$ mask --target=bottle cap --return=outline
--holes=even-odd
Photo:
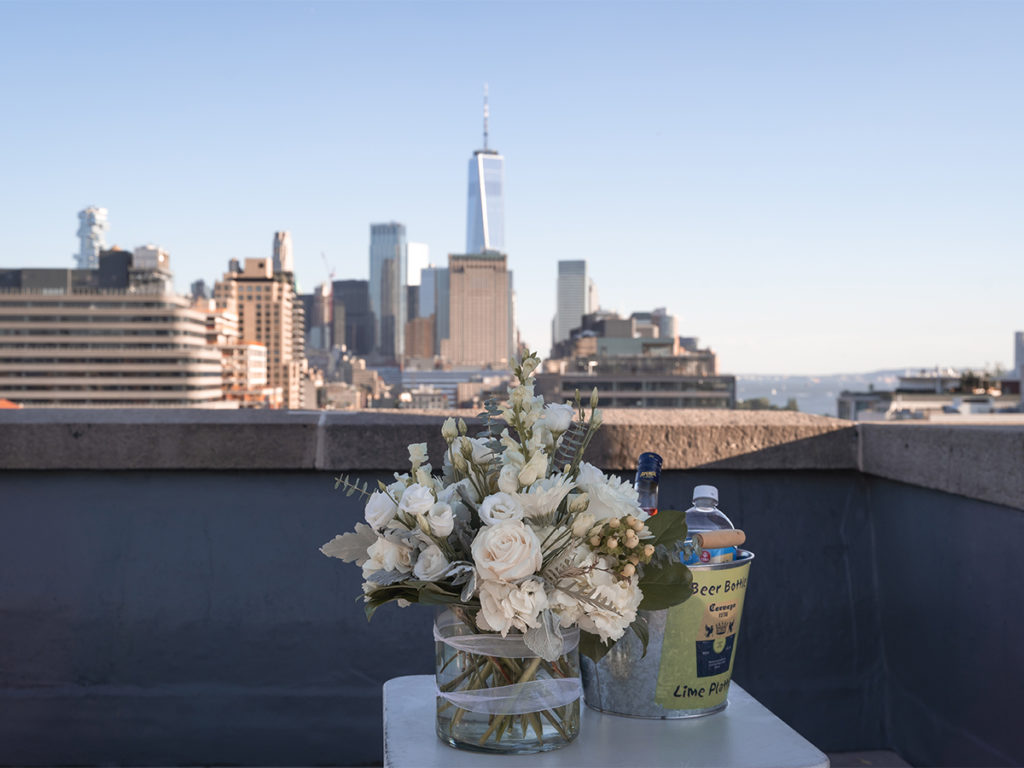
[[[645,469],[656,469],[660,470],[663,460],[661,456],[653,452],[644,452],[638,458],[638,467]]]
[[[694,488],[693,497],[693,501],[703,498],[708,498],[712,499],[717,503],[719,499],[717,487],[710,485],[699,485]]]

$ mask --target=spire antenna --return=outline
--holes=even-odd
[[[484,87],[483,116],[483,146],[484,150],[488,150],[488,124],[489,116],[488,93],[488,84],[485,82]]]

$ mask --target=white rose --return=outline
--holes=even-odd
[[[412,467],[416,468],[423,464],[427,461],[427,444],[425,443],[410,444],[408,447],[409,457]]]
[[[568,430],[575,416],[575,410],[573,405],[566,403],[562,404],[554,403],[550,403],[545,406],[543,415],[540,422],[551,432],[555,434],[561,434]]]
[[[515,613],[512,624],[519,630],[524,632],[529,628],[535,628],[541,626],[538,617],[540,612],[548,607],[549,602],[543,587],[538,581],[528,580],[509,592],[508,600]]]
[[[478,511],[481,521],[486,525],[492,525],[504,521],[522,520],[524,514],[523,507],[515,496],[503,492],[499,492],[486,497],[480,505]]]
[[[416,578],[422,581],[432,582],[440,579],[449,567],[449,563],[442,551],[436,544],[432,544],[420,552],[412,572]]]
[[[410,573],[413,568],[413,552],[412,548],[400,542],[381,537],[368,548],[367,552],[373,562],[381,567],[371,569],[374,570],[398,571],[402,573]],[[364,574],[367,568],[364,564]]]
[[[501,491],[508,494],[513,494],[518,492],[519,488],[519,483],[518,479],[519,469],[513,464],[507,464],[503,466],[498,479],[498,486]]]
[[[392,520],[398,511],[398,507],[390,495],[376,490],[371,496],[366,505],[364,513],[367,522],[374,530],[379,530]]]
[[[628,482],[605,476],[599,469],[585,462],[580,465],[580,471],[576,481],[578,487],[588,494],[589,500],[588,510],[599,521],[614,517],[620,517],[630,514],[644,521],[649,516],[639,507],[637,491]]]
[[[402,495],[399,507],[404,513],[414,516],[426,513],[436,502],[432,489],[426,486],[415,483],[408,487]]]
[[[537,451],[520,471],[518,477],[519,483],[524,486],[530,486],[539,479],[546,476],[548,465],[548,457],[541,451]]]
[[[487,580],[479,582],[478,590],[481,606],[476,618],[477,626],[486,631],[500,632],[504,637],[511,628],[515,613],[508,599],[511,588],[508,584]]]
[[[541,544],[535,533],[520,520],[508,520],[481,528],[471,546],[472,555],[479,575],[482,579],[501,581],[514,581],[533,574],[539,570],[542,564]]]
[[[427,514],[427,518],[431,533],[435,536],[443,538],[448,536],[452,531],[454,527],[454,514],[452,508],[449,504],[442,502],[438,502],[431,507]]]

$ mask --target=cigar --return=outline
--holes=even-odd
[[[745,534],[742,530],[736,529],[723,529],[721,530],[700,532],[693,535],[694,543],[698,545],[701,549],[715,549],[731,547],[740,547],[745,541]]]

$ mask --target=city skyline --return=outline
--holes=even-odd
[[[0,56],[0,95],[10,104],[33,104],[2,130],[0,223],[10,252],[2,267],[72,267],[78,212],[91,205],[108,209],[106,243],[130,249],[152,243],[170,252],[179,293],[197,278],[212,284],[228,259],[266,258],[274,231],[291,231],[296,274],[303,293],[329,278],[323,254],[338,279],[367,279],[368,226],[385,220],[405,223],[409,240],[428,244],[436,267],[463,251],[466,207],[465,158],[479,144],[480,86],[489,82],[492,139],[506,157],[505,250],[516,281],[519,327],[531,348],[548,351],[560,259],[584,259],[602,292],[602,307],[624,313],[661,306],[679,317],[679,332],[714,347],[723,370],[739,373],[821,373],[902,367],[1013,365],[1013,332],[1024,327],[1019,287],[1024,277],[1024,226],[1017,211],[1024,187],[1023,113],[1011,95],[1024,75],[1024,55],[1016,41],[1024,10],[1014,3],[488,4],[387,4],[1,4],[0,22],[14,34]],[[475,62],[458,45],[484,23],[492,55]],[[96,39],[87,79],[80,76],[77,40]],[[397,42],[387,59],[370,54],[392,32]]]

